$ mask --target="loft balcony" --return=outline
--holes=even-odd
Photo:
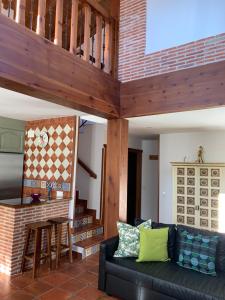
[[[119,116],[119,82],[115,79],[116,75],[117,21],[111,17],[109,11],[95,1],[91,0],[28,0],[0,0],[0,85],[4,87],[81,110],[109,118]]]

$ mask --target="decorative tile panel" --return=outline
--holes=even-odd
[[[55,183],[56,190],[70,191],[71,187],[73,170],[74,150],[75,121],[75,117],[68,117],[64,118],[60,118],[27,122],[26,126],[25,145],[25,153],[24,172],[25,186],[30,187],[27,180],[31,180],[34,182],[36,179],[36,184],[41,181],[50,182]],[[45,131],[48,135],[49,141],[46,147],[43,148],[38,145],[38,136]],[[28,137],[28,133],[31,129],[34,131],[35,137],[33,138]]]

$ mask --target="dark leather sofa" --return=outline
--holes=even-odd
[[[170,225],[153,223],[153,228],[170,226],[169,230],[168,253],[171,258],[171,262],[155,262],[137,263],[135,258],[114,258],[113,255],[118,246],[118,237],[112,238],[103,242],[100,247],[99,282],[99,289],[105,292],[109,295],[125,300],[172,300],[176,299],[183,300],[220,300],[225,299],[225,235],[217,233],[220,237],[217,252],[216,266],[217,276],[215,277],[207,275],[191,270],[182,268],[176,264],[177,257],[176,248],[178,244],[177,237],[177,230],[175,225]],[[187,229],[192,232],[203,233],[211,235],[215,233],[203,230],[200,230],[184,226],[179,226]]]

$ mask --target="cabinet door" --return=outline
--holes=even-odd
[[[24,145],[24,132],[11,129],[0,128],[0,151],[3,152],[4,152],[23,153]]]
[[[197,170],[195,166],[179,166],[174,168],[174,186],[175,208],[174,217],[175,215],[174,221],[178,224],[182,224],[194,227],[198,227],[198,220],[197,215],[198,213],[196,209],[197,201],[196,202],[197,186]]]

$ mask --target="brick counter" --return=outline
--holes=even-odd
[[[31,223],[38,221],[44,221],[54,217],[68,217],[69,211],[70,199],[64,199],[62,200],[53,200],[49,203],[24,207],[12,207],[0,205],[0,223],[1,221],[0,230],[0,272],[10,275],[14,275],[20,273],[21,269],[21,262],[22,258],[26,232],[26,224]],[[65,231],[62,232],[65,234]]]

